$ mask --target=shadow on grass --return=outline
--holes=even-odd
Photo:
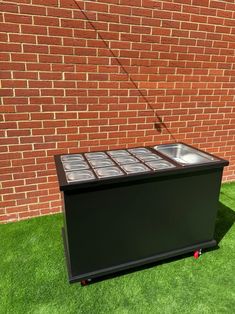
[[[215,240],[216,240],[218,244],[223,238],[235,222],[235,212],[230,208],[226,206],[222,203],[220,201],[219,205],[219,209],[218,211],[217,218],[215,228]]]
[[[231,228],[235,221],[235,212],[230,208],[224,205],[223,203],[219,202],[219,207],[216,221],[215,230],[215,237],[214,237],[218,244],[219,244],[219,243]],[[140,266],[118,272],[98,278],[92,280],[89,284],[93,284],[101,281],[117,277],[139,271],[154,267],[154,266],[158,266],[162,264],[170,263],[177,260],[192,256],[192,253],[187,253],[182,255],[170,258],[145,265]],[[208,252],[215,250],[219,248],[219,246],[217,245],[216,247],[208,248],[205,250]]]

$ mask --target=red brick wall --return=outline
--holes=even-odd
[[[224,181],[235,180],[235,50],[235,0],[220,1],[198,0],[117,0],[77,1],[78,7],[73,0],[11,0],[0,2],[0,63],[1,95],[0,134],[1,194],[0,221],[10,221],[59,211],[61,203],[53,159],[53,154],[155,144],[165,142],[184,141],[230,160],[231,164],[224,172]]]

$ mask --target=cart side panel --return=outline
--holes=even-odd
[[[155,177],[144,181],[137,181],[125,184],[118,184],[102,187],[83,190],[64,191],[66,227],[66,236],[70,260],[72,276],[78,276],[135,261],[197,244],[208,241],[213,239],[216,215],[218,207],[218,200],[223,168],[178,175],[170,175],[159,178]]]

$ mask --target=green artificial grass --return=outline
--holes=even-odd
[[[153,267],[126,274],[83,287],[78,283],[70,285],[67,280],[67,272],[65,264],[61,234],[62,220],[62,214],[42,217],[20,222],[0,226],[0,314],[13,313],[34,313],[59,314],[76,313],[97,314],[101,313],[116,314],[133,313],[137,314],[158,313],[221,313],[232,314],[235,310],[235,224],[235,183],[225,184],[221,188],[220,207],[216,227],[215,237],[219,242],[219,249],[205,252],[197,261],[190,255],[164,262]]]

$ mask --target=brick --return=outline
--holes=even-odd
[[[29,158],[36,157],[38,158],[40,156],[44,156],[46,155],[45,151],[36,151],[38,152],[32,151],[28,151],[30,152],[23,152],[23,157],[25,158]],[[28,182],[29,184],[38,183],[42,181],[37,181],[36,179],[36,182],[32,181],[29,182],[29,179]],[[32,179],[32,176],[31,177]]]
[[[88,39],[88,38],[92,39],[96,39],[97,37],[97,32],[94,30],[74,30],[74,36],[80,39],[81,38]]]
[[[120,16],[120,20],[121,24],[139,25],[141,24],[141,19],[139,17],[125,16]]]
[[[0,53],[0,61],[9,61],[10,59],[10,57],[8,53]]]
[[[39,90],[37,89],[15,89],[15,95],[18,96],[24,96],[28,97],[33,96],[39,96]]]
[[[46,13],[46,8],[43,6],[24,5],[21,5],[19,9],[20,9],[20,13],[24,14],[37,15],[44,15],[45,17]]]
[[[205,1],[197,0],[192,0],[192,4],[198,6],[196,5],[201,6],[203,6],[208,7],[209,5],[209,0],[203,0]]]
[[[5,3],[1,2],[0,5],[0,12],[12,12],[16,13],[18,12],[18,8],[17,4],[7,3]]]
[[[55,7],[59,6],[58,5],[58,0],[47,0],[46,5],[44,0],[32,0],[32,4],[41,5],[45,6],[44,5]]]
[[[185,22],[182,22],[181,25],[182,29],[193,30],[197,30],[198,28],[198,24]]]
[[[18,53],[17,55],[17,53],[13,54],[12,52],[11,57],[12,61],[15,62],[19,61],[23,62],[27,59],[30,62],[37,62],[37,55],[33,54]]]
[[[76,38],[62,38],[58,37],[58,39],[61,39],[59,40],[63,39],[63,45],[66,46],[76,46],[85,47],[87,44],[89,42],[84,39],[83,40]],[[54,38],[56,37],[51,37]]]
[[[88,22],[86,22],[86,27],[84,28],[90,29],[88,28],[93,29],[95,30],[96,28],[96,31],[101,30],[108,31],[109,25],[105,22],[96,21],[95,18],[96,20],[96,16],[94,12],[94,18],[92,20],[92,27],[91,24]]]
[[[31,34],[36,34],[40,35],[44,34],[43,35],[47,34],[47,28],[44,26],[40,26],[26,25],[22,25],[21,28],[22,33]]]
[[[100,31],[99,34],[99,38],[102,38],[102,40],[119,40],[119,34],[115,32],[109,31],[108,32]],[[106,47],[106,45],[103,45],[103,47]]]
[[[22,3],[26,3],[30,4],[31,2],[31,0],[9,0],[8,2]]]
[[[13,90],[12,89],[2,88],[0,91],[0,96],[13,96]]]
[[[3,168],[1,169],[0,173],[3,174],[18,173],[22,172],[23,168],[22,170],[22,167],[18,166],[20,167]],[[15,197],[11,198],[11,199],[15,199],[13,198]],[[10,198],[7,199],[10,200]],[[7,200],[6,198],[5,200]]]
[[[73,48],[68,47],[54,46],[50,46],[50,54],[66,55],[73,55]]]
[[[75,65],[59,64],[52,64],[52,71],[59,72],[74,72],[75,66]]]
[[[6,210],[7,215],[8,214],[17,213],[21,213],[27,211],[28,211],[28,206],[24,205],[20,206],[8,207]]]
[[[85,24],[84,25],[84,21],[71,19],[61,19],[61,26],[67,28],[84,28]]]
[[[29,88],[52,88],[52,81],[28,81],[28,84]]]
[[[226,3],[225,3],[218,1],[211,1],[210,5],[212,8],[216,8],[223,9],[223,11],[226,7]]]
[[[27,71],[50,71],[51,68],[50,65],[41,63],[27,63],[26,65]],[[37,75],[36,76],[37,78]]]
[[[53,55],[39,55],[39,62],[44,63],[62,63],[62,56],[60,55],[57,56]],[[40,66],[42,66],[41,64]],[[44,72],[44,69],[43,70]]]
[[[76,72],[86,72],[84,73],[91,72],[97,72],[97,68],[98,69],[96,65],[76,65]],[[99,69],[101,70],[103,68],[110,68],[108,67],[100,66]],[[70,73],[65,73],[68,74]],[[74,74],[76,74],[75,72]]]
[[[37,73],[31,72],[14,72],[13,74],[13,78],[16,79],[32,79],[36,80],[38,77]]]
[[[29,114],[15,113],[11,113],[9,114],[5,114],[4,117],[5,117],[5,121],[13,121],[24,120],[28,120],[29,118]]]
[[[34,45],[24,44],[23,47],[23,52],[26,53],[43,53],[47,54],[48,52],[48,46],[38,45]],[[27,57],[26,55],[25,57]]]
[[[9,63],[3,62],[5,63],[0,63],[0,70],[7,71],[11,70],[15,70],[24,71],[25,69],[25,64],[21,63]],[[0,73],[1,75],[1,71]],[[4,79],[4,76],[3,77]]]
[[[93,48],[75,48],[75,54],[78,56],[95,56],[96,54],[97,49]]]
[[[49,101],[47,103],[45,100],[45,104],[44,104],[41,106],[42,110],[42,112],[48,112],[55,111],[55,107],[56,109],[56,111],[64,111],[65,106],[63,105],[58,105],[60,104],[54,105],[55,104],[51,105]],[[50,97],[47,98],[50,99]]]
[[[41,72],[39,75],[41,80],[61,80],[62,78],[62,73],[58,72],[51,73],[47,72],[49,73],[45,72]]]
[[[64,62],[70,64],[74,65],[75,64],[82,64],[86,63],[86,59],[85,57],[77,56],[65,56],[64,58]],[[94,63],[95,65],[95,62]]]
[[[143,17],[142,20],[142,26],[144,26],[143,31],[145,27],[146,28],[149,30],[150,28],[151,32],[150,30],[151,33],[152,31],[153,35],[156,30],[157,25],[159,27],[161,26],[161,22],[160,21],[156,21],[156,19]],[[168,30],[162,29],[163,32],[168,32]],[[148,31],[145,29],[146,33]]]
[[[44,96],[64,96],[64,90],[62,89],[58,89],[52,88],[54,89],[44,89],[41,91],[41,95]]]
[[[62,8],[73,9],[77,10],[78,8],[78,7],[74,1],[60,0],[60,7]],[[81,5],[80,2],[79,5]]]
[[[9,105],[10,106],[6,105],[0,105],[0,112],[3,113],[15,112],[16,111],[15,106]]]
[[[5,44],[1,43],[0,44],[0,51],[3,52],[21,52],[21,46],[20,44],[12,43],[6,43],[8,44],[4,43]]]
[[[5,16],[5,21],[7,22],[21,24],[32,24],[32,17],[30,16],[20,14],[16,15],[18,14],[7,14],[7,13],[3,16]]]
[[[131,15],[131,8],[127,6],[123,5],[119,6],[121,5],[110,5],[110,13],[116,14]]]
[[[9,33],[7,32],[14,33],[19,33],[20,31],[19,25],[17,24],[8,23],[4,23],[0,22],[0,26],[1,32],[5,32]]]
[[[67,18],[72,18],[72,11],[70,10],[64,9],[60,7],[61,8],[57,8],[57,7],[55,8],[47,8],[47,12],[48,16],[58,17]],[[45,0],[44,3],[43,5],[45,5]]]
[[[216,26],[216,32],[219,33],[225,33],[230,34],[231,30],[231,28],[230,27]]]
[[[100,3],[96,3],[88,2],[86,3],[85,4],[85,10],[89,11],[102,12],[108,12],[109,7],[108,6],[108,5]]]
[[[209,24],[220,25],[224,25],[224,19],[223,18],[209,17],[208,18],[208,22]]]
[[[160,10],[155,10],[153,13],[153,18],[158,19],[168,19],[170,20],[172,16],[172,12]]]
[[[138,6],[136,7],[141,6],[141,1],[139,0],[120,0],[120,4],[123,5],[123,4],[129,6]]]
[[[119,15],[115,14],[99,13],[97,13],[97,18],[99,21],[110,22],[114,22],[119,23]]]
[[[49,27],[49,36],[60,36],[73,37],[73,33],[72,29],[67,28],[55,27]]]
[[[90,74],[88,75],[89,79],[89,80],[93,81],[91,80],[98,81],[107,81],[108,79],[108,75],[106,74]]]
[[[66,90],[65,92],[66,96],[87,96],[87,91],[85,90],[70,89],[68,89],[70,90]]]
[[[27,99],[23,98],[16,97],[12,98],[13,97],[7,98],[8,97],[4,98],[4,104],[15,104],[19,105],[22,104],[26,104],[28,103]]]
[[[38,16],[34,16],[33,19],[35,25],[39,25],[52,26],[59,26],[59,20],[58,18],[48,17]]]
[[[188,14],[182,13],[178,13],[174,12],[172,16],[173,16],[173,20],[185,21],[189,21],[190,19],[190,15]]]
[[[35,211],[28,211],[20,213],[19,214],[19,218],[22,219],[28,218],[35,217],[40,215],[40,211],[33,210]]]
[[[144,8],[132,8],[131,13],[131,14],[135,16],[139,16],[152,17],[153,13],[152,14],[152,10]]]
[[[121,40],[125,41],[138,42],[140,41],[140,35],[138,34],[121,34]],[[143,39],[143,40],[147,42],[147,41],[154,42],[156,39],[158,43],[158,37],[156,36],[149,36],[145,35]],[[148,39],[150,40],[147,40]]]
[[[0,33],[0,41],[3,42],[7,42],[8,41],[8,37],[7,34],[3,33]]]
[[[18,219],[18,215],[14,213],[12,214],[0,215],[0,220],[3,222],[10,222],[17,221]]]

